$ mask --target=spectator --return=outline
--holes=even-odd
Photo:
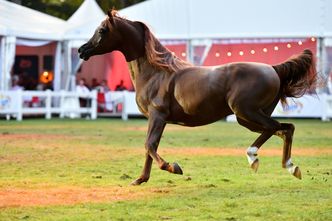
[[[117,91],[121,91],[126,90],[128,89],[124,86],[124,83],[122,79],[118,85],[117,84],[115,90]]]
[[[100,86],[97,87],[98,92],[101,93],[106,93],[111,90],[109,88],[106,80],[103,80],[100,85]]]
[[[85,84],[85,79],[81,78],[83,79],[80,79],[78,85],[76,85],[76,92],[83,94],[89,92],[89,90],[87,86]],[[83,107],[87,107],[89,100],[84,96],[80,96],[79,98],[80,106]]]
[[[100,87],[100,85],[97,80],[96,78],[93,78],[91,82],[91,90],[96,89],[99,85]]]
[[[85,80],[83,77],[81,80],[80,78],[78,85],[76,87],[76,92],[83,93],[89,92],[89,90],[87,86],[85,84]]]
[[[14,91],[19,90],[24,90],[24,89],[23,87],[19,85],[19,77],[18,75],[14,75],[12,81],[12,86],[10,90]]]

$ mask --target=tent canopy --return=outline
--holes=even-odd
[[[0,0],[0,35],[5,36],[13,36],[21,38],[35,39],[44,40],[58,40],[62,39],[62,33],[66,23],[64,20],[30,9],[14,3],[9,2],[4,0]]]
[[[205,0],[203,5],[201,1],[191,0],[149,0],[119,11],[121,15],[129,19],[142,21],[149,25],[158,38],[165,39],[192,39],[215,38],[262,38],[266,37],[270,38],[291,37],[306,37],[310,36],[321,37],[332,36],[332,13],[332,1],[294,0],[253,0],[249,1],[245,0]]]
[[[67,28],[65,33],[64,36],[65,39],[82,40],[86,40],[90,38],[93,34],[95,30],[99,25],[105,17],[104,13],[98,5],[95,0],[85,0],[72,16],[67,20]]]

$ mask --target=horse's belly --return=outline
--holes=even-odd
[[[189,105],[185,107],[177,102],[172,105],[170,116],[168,120],[169,122],[182,125],[189,126],[199,126],[209,124],[221,119],[227,116],[232,113],[229,107],[225,102],[221,101],[217,102],[216,100],[212,101],[214,102],[206,100],[206,101]]]
[[[172,102],[171,108],[172,116],[178,121],[185,125],[192,126],[197,126],[211,123],[224,117],[230,114],[231,111],[225,99],[227,93],[225,85],[225,81],[226,75],[221,73],[220,71],[217,72],[213,69],[198,69],[194,71],[183,73],[177,76],[176,81],[174,81],[174,97],[171,98]]]

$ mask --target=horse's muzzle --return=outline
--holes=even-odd
[[[85,61],[89,59],[91,56],[89,52],[93,51],[91,49],[91,48],[88,43],[86,43],[82,45],[78,50],[79,56],[80,58],[85,60]]]

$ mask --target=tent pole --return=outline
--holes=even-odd
[[[187,44],[186,50],[187,58],[190,63],[193,63],[194,62],[194,58],[193,47],[192,40],[190,39],[188,39],[186,44]]]
[[[326,53],[325,40],[323,37],[319,37],[318,39],[317,37],[317,69],[318,71],[324,79],[327,79],[328,75],[327,65],[326,60]],[[327,86],[324,86],[324,88],[318,88],[317,91],[319,93],[325,92],[327,90]]]

